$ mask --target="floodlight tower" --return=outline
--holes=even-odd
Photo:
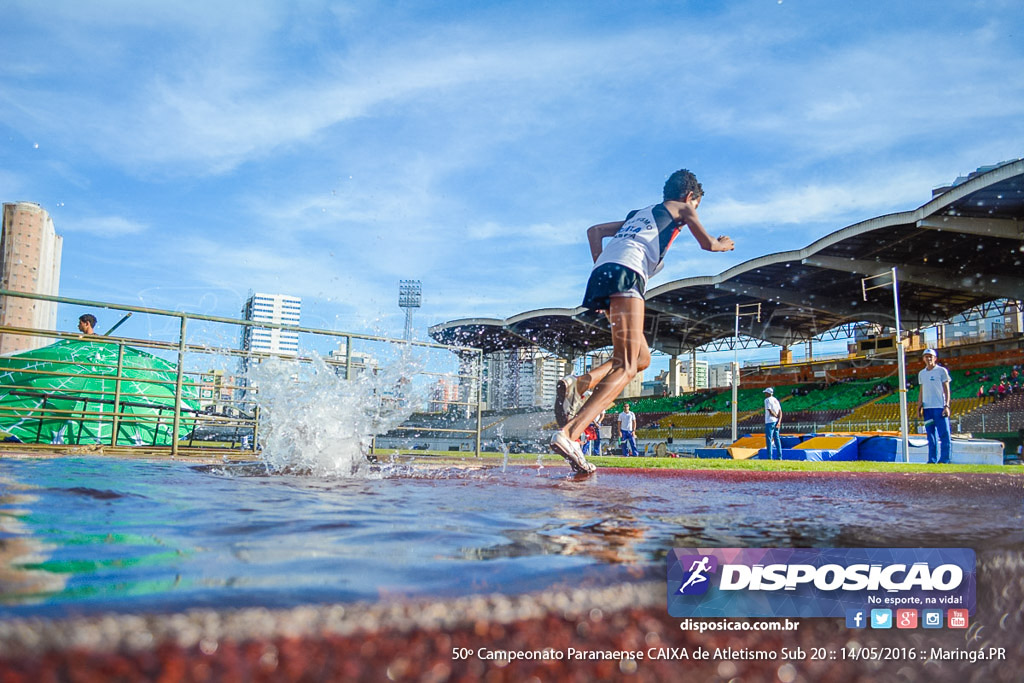
[[[408,341],[412,339],[412,319],[413,309],[421,307],[422,297],[422,289],[420,280],[400,280],[399,285],[399,307],[405,309],[405,322],[404,339]]]

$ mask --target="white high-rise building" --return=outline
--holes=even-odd
[[[676,369],[677,375],[676,380],[681,392],[686,392],[707,389],[709,386],[709,363],[704,360],[682,360],[677,363]]]
[[[535,348],[521,348],[488,354],[485,358],[485,371],[486,377],[485,392],[487,408],[493,410],[532,407],[552,408],[554,404],[556,383],[563,375],[564,360]]]
[[[252,293],[244,305],[243,315],[246,320],[298,326],[300,322],[301,298],[292,296],[278,294]],[[254,327],[245,327],[242,344],[244,350],[288,356],[298,355],[298,332],[271,328]]]
[[[732,363],[722,363],[709,366],[708,371],[708,388],[729,387],[732,385],[733,378]]]

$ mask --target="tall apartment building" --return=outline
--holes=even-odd
[[[355,376],[369,369],[375,371],[378,366],[378,361],[369,354],[364,352],[353,350],[350,358],[348,354],[347,342],[342,342],[338,344],[337,348],[330,351],[328,359],[332,361],[336,374],[343,376]],[[350,360],[352,365],[351,372],[347,366]]]
[[[586,372],[608,361],[612,358],[613,353],[611,348],[606,348],[588,355],[583,359],[582,370]],[[644,371],[641,371],[629,382],[620,394],[620,398],[636,398],[641,397],[644,393],[643,385],[644,383]]]
[[[430,389],[430,398],[428,406],[428,411],[442,413],[447,411],[452,404],[459,401],[460,388],[458,381],[441,377]]]
[[[245,319],[256,322],[267,322],[286,325],[299,325],[301,309],[301,298],[278,294],[251,293],[242,310]],[[298,332],[263,327],[245,327],[242,340],[243,350],[289,356],[298,355]]]
[[[28,202],[4,203],[0,239],[0,288],[21,292],[57,296],[59,291],[62,245],[62,237],[56,234],[52,220],[47,211],[37,204]],[[56,330],[57,304],[16,297],[0,297],[0,325],[48,330]],[[52,339],[24,335],[0,334],[0,354],[9,354],[41,347],[51,343]]]
[[[731,387],[733,379],[732,363],[722,363],[709,366],[708,371],[708,388],[725,387]]]
[[[485,359],[485,396],[487,409],[494,410],[529,407],[541,407],[550,408],[554,405],[556,382],[563,376],[564,360],[535,348],[522,348],[489,354]]]
[[[702,360],[681,360],[673,367],[676,374],[674,381],[681,393],[709,388],[709,362]],[[666,382],[671,383],[673,378],[669,377]],[[674,371],[671,366],[668,373]]]

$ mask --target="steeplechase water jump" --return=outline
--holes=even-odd
[[[587,232],[594,267],[587,284],[582,307],[607,315],[612,344],[612,358],[579,377],[568,376],[559,381],[555,402],[555,416],[559,429],[551,439],[551,450],[567,459],[575,472],[590,474],[595,468],[582,452],[579,438],[593,421],[611,406],[631,380],[650,365],[651,355],[644,334],[645,305],[644,294],[649,278],[661,270],[665,256],[682,228],[687,227],[701,249],[714,252],[731,251],[735,246],[728,236],[711,237],[701,223],[697,211],[705,192],[693,172],[683,169],[673,173],[665,183],[662,202],[627,214],[626,220],[594,225]]]

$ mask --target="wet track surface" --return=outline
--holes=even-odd
[[[0,661],[5,680],[40,680],[49,676],[108,681],[117,670],[127,679],[154,678],[172,670],[183,680],[213,680],[239,676],[253,680],[518,680],[671,679],[684,671],[695,680],[1019,680],[1024,582],[1024,499],[1021,477],[995,474],[757,472],[603,469],[588,478],[569,478],[565,467],[454,468],[388,467],[375,478],[354,481],[265,474],[260,468],[193,468],[181,464],[74,460],[8,463],[2,480],[4,561]],[[854,633],[832,619],[811,619],[791,634],[685,632],[666,614],[663,577],[667,549],[693,547],[971,547],[978,555],[978,610],[968,632]],[[909,646],[928,653],[935,644],[954,649],[1005,646],[1007,660],[975,663],[847,661],[749,662],[736,658],[710,662],[574,663],[452,661],[451,647],[625,649],[656,647],[840,648],[854,646]]]

